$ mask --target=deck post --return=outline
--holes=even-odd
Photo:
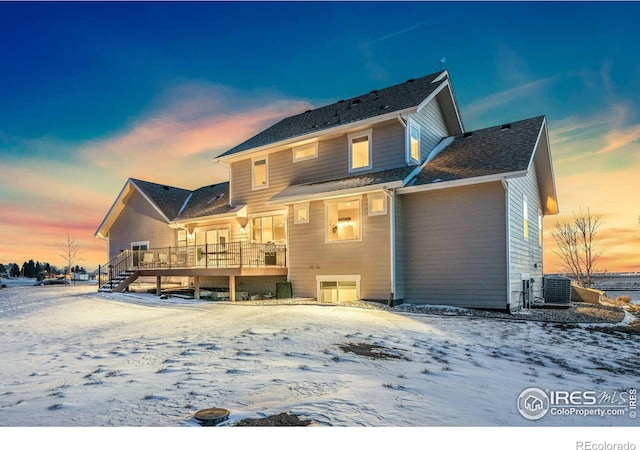
[[[200,277],[196,275],[194,278],[194,298],[199,300],[200,298]]]
[[[236,301],[236,288],[235,275],[229,275],[229,298],[232,302]]]
[[[156,295],[160,296],[161,294],[161,276],[157,276],[156,279]]]

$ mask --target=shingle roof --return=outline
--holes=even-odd
[[[142,190],[145,194],[163,213],[170,221],[177,216],[185,201],[192,191],[184,189],[145,181],[136,179],[131,179],[132,182]]]
[[[415,179],[412,185],[420,185],[443,181],[452,181],[461,179],[527,170],[544,120],[544,115],[520,121],[474,131],[455,136],[453,141],[429,162],[425,166]]]
[[[190,219],[209,216],[230,212],[235,209],[229,206],[229,183],[227,182],[202,187],[192,191],[180,188],[135,179],[131,179],[162,212],[170,221]]]
[[[395,182],[404,180],[415,168],[415,166],[410,167],[406,166],[400,168],[390,169],[382,171],[351,176],[343,178],[325,181],[291,185],[270,199],[270,201],[280,201],[285,198],[300,197],[339,191],[383,184]]]
[[[180,220],[191,219],[227,213],[235,209],[229,205],[229,182],[202,187],[192,192],[185,206],[178,216],[175,216],[175,220]]]
[[[440,83],[433,83],[443,72],[438,72],[420,78],[408,80],[403,83],[399,84],[346,100],[341,100],[335,103],[286,118],[224,153],[220,157],[229,155],[296,137],[342,125],[417,106],[424,100],[438,87]]]

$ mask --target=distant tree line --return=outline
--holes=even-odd
[[[67,267],[62,268],[60,269],[46,262],[41,263],[38,261],[29,260],[28,262],[25,261],[21,267],[15,263],[10,263],[6,265],[0,263],[0,275],[5,273],[12,277],[18,277],[35,278],[39,281],[47,278],[64,276],[63,275],[67,273]],[[70,273],[86,273],[86,269],[77,265],[71,268]]]

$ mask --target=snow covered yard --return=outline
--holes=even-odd
[[[232,411],[227,426],[245,418],[258,417],[289,411],[322,426],[377,427],[496,426],[556,426],[623,427],[640,425],[640,419],[620,416],[551,415],[536,421],[525,419],[516,408],[517,398],[525,388],[626,393],[640,384],[640,351],[637,334],[611,332],[609,328],[481,318],[432,316],[333,306],[309,305],[260,306],[173,299],[163,300],[149,295],[97,294],[94,286],[17,287],[0,290],[0,425],[13,427],[30,426],[198,426],[192,415],[201,408],[222,407]]]

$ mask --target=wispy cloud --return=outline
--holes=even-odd
[[[483,98],[469,105],[465,109],[465,117],[478,117],[512,102],[520,101],[524,98],[533,96],[548,88],[558,77],[552,76],[533,81],[513,87],[504,91]]]
[[[223,180],[228,173],[210,162],[219,153],[236,145],[282,117],[309,109],[312,105],[305,101],[288,99],[269,91],[242,92],[203,83],[186,83],[168,90],[159,97],[150,110],[142,114],[126,128],[111,135],[80,143],[62,142],[54,138],[32,140],[4,137],[2,141],[20,149],[21,155],[35,155],[2,161],[0,184],[0,230],[0,262],[14,261],[20,263],[29,257],[59,265],[56,242],[63,241],[68,230],[85,250],[87,265],[92,268],[105,258],[105,243],[94,238],[93,234],[128,177],[135,177],[191,189]]]

